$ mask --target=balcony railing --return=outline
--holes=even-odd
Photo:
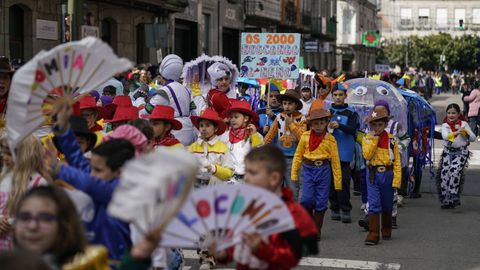
[[[280,2],[277,0],[267,0],[263,1],[257,0],[245,0],[245,14],[247,18],[273,21],[278,22],[280,21],[281,17]]]

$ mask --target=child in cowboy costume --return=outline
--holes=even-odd
[[[369,232],[365,241],[365,245],[375,245],[379,243],[380,227],[380,213],[382,221],[382,236],[384,240],[390,239],[392,230],[392,216],[394,188],[400,188],[401,182],[401,159],[397,142],[394,136],[385,130],[390,117],[385,107],[381,106],[376,106],[372,111],[366,122],[369,123],[371,132],[365,135],[362,141],[362,151],[368,167],[367,174],[368,205],[368,210]]]
[[[285,94],[279,95],[277,97],[282,104],[283,110],[275,119],[270,129],[265,137],[265,144],[270,144],[277,135],[278,137],[277,146],[281,149],[285,156],[287,161],[287,171],[291,170],[293,158],[296,150],[298,141],[306,129],[305,117],[299,111],[303,106],[300,100],[300,96],[296,90],[286,90]],[[290,174],[286,174],[285,177],[286,184],[293,189],[295,199],[298,200],[299,192],[299,182],[292,182],[290,178]]]
[[[171,147],[181,147],[183,146],[179,140],[170,132],[173,130],[178,130],[182,129],[182,123],[174,118],[174,110],[171,106],[158,105],[154,107],[154,108],[151,114],[143,117],[149,119],[154,131],[154,147],[162,146]]]
[[[340,161],[338,151],[337,143],[334,137],[327,132],[327,127],[331,113],[323,109],[314,109],[310,113],[306,120],[310,126],[311,130],[304,132],[298,144],[293,161],[291,176],[292,181],[297,181],[301,165],[303,164],[302,191],[301,204],[314,218],[318,231],[318,240],[320,240],[322,226],[325,212],[328,207],[328,201],[332,176],[333,175],[334,190],[341,190],[342,185]]]
[[[350,212],[352,208],[350,201],[351,164],[354,158],[355,142],[356,134],[359,127],[359,116],[352,107],[345,103],[347,89],[340,83],[334,83],[332,91],[332,95],[333,103],[330,109],[332,117],[328,127],[333,130],[332,134],[339,144],[338,147],[341,164],[342,178],[342,190],[338,192],[332,189],[330,195],[330,207],[332,211],[331,216],[331,220],[341,220],[345,223],[350,223],[351,219]]]
[[[91,132],[94,132],[103,131],[103,127],[97,123],[97,120],[100,114],[99,113],[99,109],[101,109],[101,107],[97,107],[97,103],[94,97],[92,96],[86,96],[79,100],[80,117],[81,115],[87,121],[88,127]]]
[[[199,175],[197,176],[200,186],[216,184],[230,179],[233,175],[233,162],[230,156],[228,146],[217,137],[223,134],[227,128],[226,124],[224,122],[213,109],[207,108],[202,114],[201,116],[192,116],[190,117],[193,124],[199,131],[199,136],[196,142],[192,143],[188,148],[198,159],[202,165]]]
[[[231,156],[232,156],[234,168],[234,175],[230,182],[231,183],[236,183],[243,182],[243,177],[245,173],[245,169],[244,158],[252,148],[255,148],[263,145],[263,138],[256,130],[256,124],[258,124],[259,119],[257,114],[251,110],[251,106],[247,101],[241,100],[233,100],[229,109],[224,112],[228,117],[230,127],[229,132],[224,135],[224,139],[228,135],[228,144]]]

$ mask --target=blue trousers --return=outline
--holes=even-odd
[[[307,209],[313,209],[317,212],[321,212],[325,211],[328,207],[328,203],[332,173],[331,168],[329,163],[319,167],[307,165],[303,164],[303,168],[301,205]]]
[[[365,203],[365,205],[368,201],[367,192],[368,194],[367,187],[367,169],[360,169],[359,171],[360,179],[360,183],[361,199],[362,203]]]
[[[376,173],[375,175],[373,183],[367,175],[367,183],[368,203],[369,205],[368,210],[368,214],[378,214],[384,212],[392,212],[393,208],[394,190],[392,186],[393,178],[393,171],[375,172],[371,170],[367,170],[367,174]]]

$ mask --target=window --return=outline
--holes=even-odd
[[[448,10],[445,8],[438,8],[436,11],[436,23],[437,27],[447,27],[448,25]]]
[[[454,20],[454,24],[456,28],[460,28],[460,21],[462,21],[463,25],[462,27],[466,26],[465,25],[465,21],[466,15],[465,17],[466,11],[465,9],[455,9],[454,14],[455,15]]]
[[[400,16],[402,20],[411,20],[412,18],[412,9],[410,8],[401,8],[400,11]]]
[[[472,18],[472,23],[475,24],[480,24],[480,8],[474,8],[472,14],[473,15]]]
[[[419,24],[422,25],[427,25],[429,24],[430,10],[429,8],[419,8],[418,11]]]

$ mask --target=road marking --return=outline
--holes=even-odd
[[[383,263],[371,261],[350,260],[342,259],[321,258],[313,257],[304,257],[300,262],[298,266],[307,266],[324,267],[335,268],[350,269],[373,270],[381,269],[384,270],[400,270],[401,265],[397,263]],[[187,259],[198,259],[197,251],[191,250],[183,250],[184,257]],[[223,268],[224,270],[230,270],[234,268]],[[187,270],[192,267],[183,267]],[[218,270],[222,270],[223,269],[218,268],[214,268]]]

